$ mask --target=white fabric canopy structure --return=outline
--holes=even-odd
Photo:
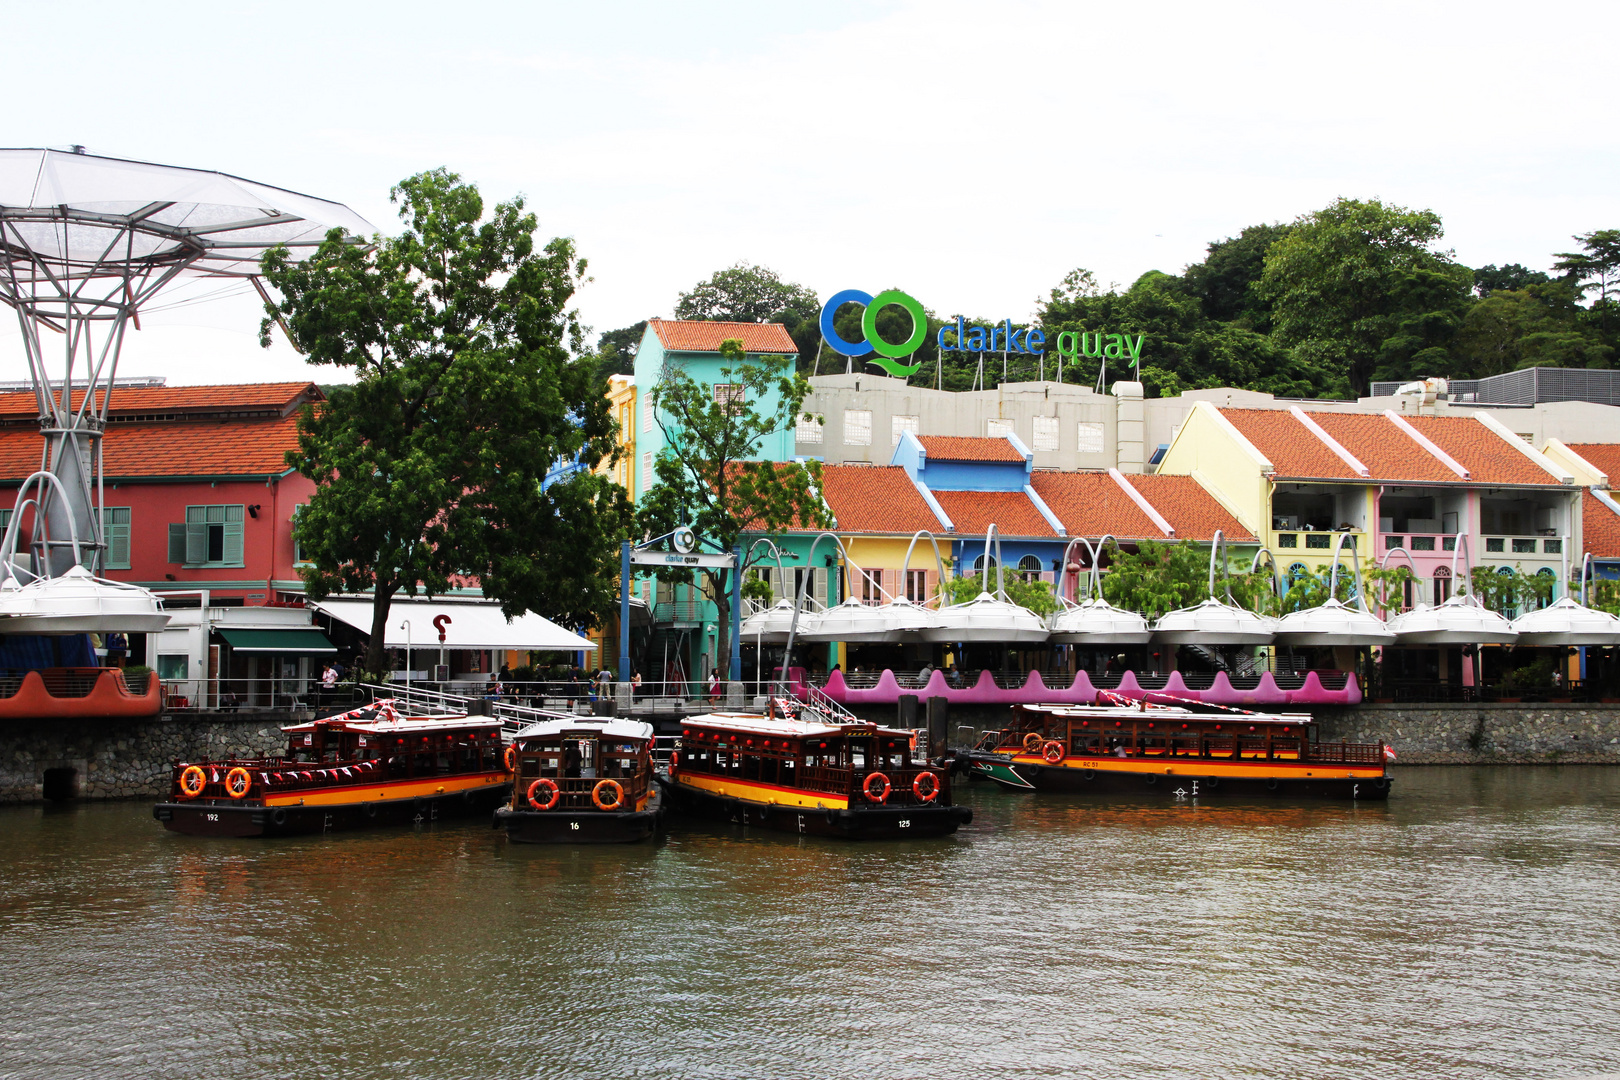
[[[508,621],[497,604],[479,601],[423,600],[396,597],[391,604],[385,636],[385,646],[418,649],[438,648],[439,642],[434,620],[441,615],[446,616],[444,648],[463,649],[562,650],[569,651],[595,649],[597,645],[539,615],[528,613]],[[310,602],[313,607],[369,635],[372,623],[372,601],[368,598],[345,597]],[[408,619],[409,631],[401,624]]]
[[[352,238],[372,234],[371,224],[341,204],[215,172],[36,148],[0,150],[0,301],[17,311],[25,357],[38,402],[43,439],[41,467],[20,484],[13,521],[0,545],[0,582],[60,578],[76,566],[87,571],[60,596],[36,602],[27,619],[65,631],[74,620],[91,625],[99,609],[109,620],[86,629],[110,629],[166,622],[150,592],[121,590],[93,576],[103,565],[101,441],[124,332],[145,303],[178,276],[252,279],[268,249],[285,244],[293,261],[307,256],[335,229]],[[25,538],[16,527],[31,508],[32,523]],[[48,370],[57,356],[62,363],[59,381]]]

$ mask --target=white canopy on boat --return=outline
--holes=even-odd
[[[1154,625],[1153,636],[1155,640],[1169,644],[1225,645],[1253,645],[1266,644],[1272,640],[1275,622],[1245,609],[1219,601],[1212,597],[1195,606],[1170,612],[1161,617]]]
[[[562,650],[595,650],[596,644],[532,612],[508,620],[494,602],[478,600],[430,600],[398,596],[391,603],[385,635],[386,647],[435,648],[439,645],[435,619],[444,615],[445,647],[463,649]],[[372,626],[372,603],[371,598],[341,597],[314,602],[310,605],[368,634]]]
[[[997,599],[982,591],[974,600],[946,606],[937,613],[935,625],[921,631],[922,641],[949,643],[957,642],[1020,644],[1044,643],[1048,638],[1048,631],[1043,619],[1028,609],[1010,602]]]
[[[563,735],[571,733],[594,733],[609,739],[629,739],[647,741],[653,738],[654,730],[651,724],[624,718],[598,719],[579,718],[581,719],[545,719],[524,726],[514,735],[514,740]]]
[[[1422,606],[1396,616],[1388,625],[1395,634],[1399,645],[1513,644],[1519,636],[1508,620],[1499,614],[1477,605],[1469,595],[1456,594],[1437,607]]]
[[[1369,646],[1394,644],[1397,635],[1370,612],[1343,603],[1335,598],[1329,598],[1323,605],[1284,615],[1276,624],[1274,633],[1276,644],[1302,646]]]
[[[154,593],[138,586],[97,578],[77,564],[58,577],[38,579],[20,588],[13,577],[0,584],[0,633],[35,634],[73,634],[99,632],[147,633],[161,631],[172,618],[159,610]]]
[[[1048,621],[1051,642],[1060,644],[1097,645],[1140,644],[1150,641],[1151,633],[1146,619],[1137,613],[1114,607],[1101,598],[1087,600],[1054,615]]]
[[[1513,620],[1511,625],[1518,635],[1516,644],[1537,647],[1620,645],[1620,620],[1610,614],[1584,607],[1568,595],[1543,609],[1526,613]]]

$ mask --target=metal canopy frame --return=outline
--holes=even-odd
[[[220,173],[43,149],[0,149],[0,301],[16,310],[44,439],[39,470],[25,481],[17,497],[18,515],[27,502],[35,507],[34,522],[27,542],[28,566],[18,564],[19,531],[13,522],[0,549],[0,578],[59,576],[76,564],[98,573],[104,560],[102,440],[120,352],[129,325],[139,329],[139,309],[179,276],[254,280],[264,252],[283,244],[297,257],[308,255],[336,229],[351,237],[371,234],[371,225],[344,206]],[[53,352],[61,358],[61,380],[51,377]],[[60,349],[46,334],[59,335]]]

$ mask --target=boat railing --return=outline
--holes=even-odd
[[[554,810],[600,810],[593,798],[594,791],[603,780],[611,780],[620,786],[623,792],[621,809],[633,810],[648,790],[649,778],[647,772],[641,771],[635,775],[618,777],[546,777],[559,788],[559,798]],[[514,788],[513,799],[514,808],[522,810],[531,808],[527,798],[527,790],[538,778],[525,775]]]
[[[1354,765],[1380,765],[1385,763],[1385,743],[1365,744],[1340,741],[1314,743],[1309,746],[1305,760],[1322,763]]]

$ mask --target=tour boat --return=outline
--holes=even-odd
[[[946,835],[972,820],[971,808],[952,805],[948,771],[915,757],[914,731],[888,728],[806,708],[797,710],[791,701],[773,705],[771,715],[724,712],[689,717],[683,722],[680,746],[665,777],[659,777],[674,812],[803,834],[858,838],[910,838]]]
[[[641,841],[654,835],[662,819],[662,798],[653,781],[653,729],[650,724],[624,719],[556,719],[533,722],[515,734],[510,752],[515,763],[511,802],[495,811],[495,827],[504,826],[511,841],[529,843],[601,843]]]
[[[1114,706],[1025,705],[1016,709],[1014,722],[1002,731],[987,731],[975,749],[956,753],[974,773],[1016,790],[1170,794],[1176,796],[1387,799],[1390,783],[1386,767],[1395,754],[1385,743],[1319,742],[1315,721],[1305,713],[1197,712],[1178,706],[1133,704]]]
[[[389,699],[343,714],[283,728],[290,741],[285,757],[175,763],[170,798],[154,806],[154,817],[172,831],[193,835],[249,837],[312,833],[367,826],[416,823],[491,812],[505,797],[512,782],[499,718],[458,714],[419,716],[401,715],[402,704]]]

